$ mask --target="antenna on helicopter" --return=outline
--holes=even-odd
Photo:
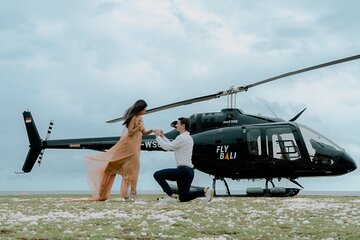
[[[277,118],[278,118],[277,114],[265,103],[265,105],[272,114]]]
[[[296,121],[299,116],[307,109],[305,107],[304,109],[291,119],[288,121],[292,122]]]
[[[355,60],[360,58],[360,54],[354,55],[349,57],[343,58],[328,62],[312,66],[297,70],[289,72],[276,76],[259,81],[248,85],[237,87],[231,87],[227,90],[218,92],[217,93],[189,99],[165,105],[151,109],[147,110],[145,114],[148,114],[164,110],[194,103],[199,102],[205,101],[218,98],[224,96],[230,96],[230,99],[228,100],[228,106],[233,106],[236,105],[236,94],[240,92],[246,92],[250,88],[266,83],[277,80],[283,78],[318,69],[346,62]],[[119,117],[105,122],[108,123],[113,123],[121,121],[125,118]],[[229,104],[230,100],[230,105]]]

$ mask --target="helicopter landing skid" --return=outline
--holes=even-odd
[[[295,196],[299,193],[301,189],[297,188],[291,188],[275,187],[272,181],[268,180],[272,183],[273,187],[269,189],[269,188],[264,189],[262,188],[247,188],[246,190],[246,194],[231,194],[227,183],[225,179],[223,178],[214,178],[213,181],[214,197],[291,197]],[[216,180],[220,180],[224,182],[226,189],[226,194],[216,194],[215,187]],[[205,187],[191,186],[190,188],[190,192],[195,191],[203,190],[204,188]],[[169,185],[174,194],[178,194],[178,192],[177,185],[171,184]]]
[[[229,189],[228,185],[225,179],[226,178],[220,177],[215,177],[214,179],[213,177],[213,182],[212,187],[214,190],[214,195],[215,197],[220,195],[216,194],[216,180],[220,180],[223,181],[226,189],[226,195],[228,196],[232,196]]]
[[[274,187],[270,189],[254,188],[248,188],[246,191],[246,196],[251,197],[291,197],[295,196],[299,193],[300,189],[298,188],[288,188],[278,187]]]
[[[246,189],[246,194],[231,194],[227,183],[225,179],[221,177],[215,177],[214,179],[213,177],[213,182],[212,186],[214,190],[214,197],[290,197],[295,196],[299,193],[301,189],[297,188],[292,188],[276,187],[272,179],[266,179],[265,188],[266,189],[258,188],[250,188]],[[226,190],[226,194],[216,194],[216,180],[220,180],[224,182]],[[269,188],[268,183],[270,182],[273,188]],[[295,183],[298,185],[302,187],[301,185],[296,182]],[[293,183],[295,180],[292,180]]]

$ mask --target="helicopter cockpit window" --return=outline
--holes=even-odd
[[[321,162],[325,162],[331,164],[331,159],[326,159],[326,152],[332,151],[336,152],[337,151],[343,151],[343,149],[335,143],[320,134],[313,130],[303,125],[298,123],[298,125],[302,134],[305,144],[309,154],[311,161],[317,162],[321,159]]]
[[[266,130],[266,140],[267,154],[271,157],[276,159],[289,160],[295,160],[300,158],[300,153],[294,136],[292,131],[290,127],[277,127]]]
[[[261,134],[260,130],[256,129],[257,130],[250,130],[247,132],[247,136],[248,150],[251,155],[261,155]]]

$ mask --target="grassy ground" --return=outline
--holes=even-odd
[[[83,195],[26,195],[24,196],[0,196],[0,239],[173,239],[298,239],[360,239],[360,197],[327,197],[301,196],[289,198],[215,198],[211,203],[205,203],[203,199],[198,199],[188,203],[160,203],[156,201],[156,195],[140,195],[140,201],[133,203],[119,202],[117,198],[112,198],[105,202],[72,202],[67,200],[82,199],[88,197]]]

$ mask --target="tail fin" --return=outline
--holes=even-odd
[[[29,150],[22,169],[24,171],[23,172],[27,173],[31,171],[40,153],[44,147],[43,146],[42,141],[37,130],[35,123],[32,117],[31,112],[27,111],[23,111],[23,116],[27,132],[30,145],[29,144],[30,149]]]

